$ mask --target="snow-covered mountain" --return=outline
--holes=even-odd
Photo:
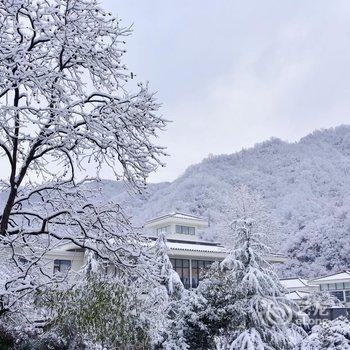
[[[167,183],[151,184],[147,193],[142,198],[129,195],[122,183],[103,181],[103,196],[114,200],[123,205],[129,214],[133,216],[135,224],[142,224],[145,220],[161,214],[173,211],[181,211],[208,217],[214,222],[218,218],[223,206],[222,198],[236,186],[242,184],[262,195],[268,207],[281,223],[280,239],[278,245],[279,251],[287,254],[291,259],[285,270],[287,274],[309,276],[336,271],[350,267],[350,126],[343,125],[336,128],[314,132],[295,143],[288,143],[275,138],[236,153],[209,157],[198,164],[189,167],[184,174],[172,182]]]

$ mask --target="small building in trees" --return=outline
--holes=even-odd
[[[280,282],[282,285],[288,292],[286,295],[287,298],[296,302],[300,304],[306,298],[314,291],[318,291],[318,286],[311,283],[307,279],[301,278],[295,277],[297,278],[290,278],[280,279]]]
[[[292,292],[308,292],[316,290],[318,290],[318,286],[316,285],[311,284],[307,279],[299,278],[286,278],[284,279],[280,279],[281,284],[289,291]]]
[[[167,245],[169,249],[169,258],[185,287],[186,288],[196,288],[199,282],[205,274],[205,270],[215,261],[222,261],[226,256],[228,252],[220,243],[206,240],[202,238],[205,230],[208,228],[208,220],[193,215],[175,212],[148,220],[144,226],[145,234],[150,240],[150,244],[157,238],[159,233],[164,233],[167,238]],[[84,251],[73,244],[67,244],[50,253],[54,271],[61,272],[65,272],[69,267],[76,271],[84,265]],[[286,257],[281,254],[276,254],[267,255],[266,259],[271,263],[285,263]]]
[[[167,238],[167,243],[169,250],[169,256],[174,268],[179,275],[186,289],[187,288],[193,288],[197,287],[206,270],[213,262],[222,260],[227,256],[227,251],[220,243],[216,242],[208,241],[202,238],[205,230],[209,224],[207,219],[188,214],[175,212],[151,219],[144,224],[145,228],[149,237],[155,239],[160,232],[165,233]],[[273,263],[282,263],[287,260],[282,254],[272,254],[266,259]]]

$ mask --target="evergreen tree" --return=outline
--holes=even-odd
[[[292,334],[301,334],[302,330],[291,322],[296,316],[296,305],[284,297],[284,290],[271,266],[264,258],[269,252],[269,248],[264,243],[266,239],[257,228],[253,219],[246,217],[235,219],[229,227],[232,234],[232,239],[235,243],[236,247],[232,249],[227,257],[220,264],[220,269],[226,273],[226,279],[230,281],[232,298],[234,302],[230,306],[235,317],[228,322],[228,326],[217,339],[219,349],[242,350],[292,349],[295,345],[292,340]]]
[[[155,348],[163,348],[169,337],[169,330],[172,329],[172,321],[175,319],[181,305],[181,301],[185,292],[184,287],[178,274],[174,270],[168,255],[169,250],[167,246],[167,241],[164,233],[159,233],[156,241],[153,247],[154,254],[154,258],[156,265],[157,275],[159,283],[148,295],[147,302],[152,305],[149,309],[153,311],[151,319],[152,324],[150,328],[152,342]]]
[[[215,263],[196,291],[185,298],[173,326],[171,339],[174,345],[169,349],[182,349],[259,350],[283,350],[292,349],[299,340],[303,332],[294,322],[297,317],[298,307],[284,296],[284,290],[272,268],[265,258],[269,253],[266,235],[268,222],[259,199],[241,188],[241,203],[235,202],[232,206],[227,208],[226,227],[222,227],[222,236],[229,251],[227,257],[220,263]],[[254,221],[251,217],[258,218]]]
[[[324,321],[319,325],[313,327],[311,334],[302,341],[297,350],[350,350],[350,323],[346,318],[341,317],[337,319],[332,321]]]
[[[174,293],[178,295],[182,293],[184,287],[178,274],[174,270],[168,255],[169,250],[167,246],[167,241],[166,237],[164,233],[159,233],[156,241],[154,247],[155,255],[155,259],[159,273],[160,283],[162,285],[166,288],[168,295],[173,295]]]

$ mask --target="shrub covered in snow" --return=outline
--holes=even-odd
[[[133,347],[149,348],[149,338],[148,333],[149,325],[143,305],[142,295],[133,287],[133,283],[114,279],[110,276],[104,277],[94,274],[89,276],[82,282],[70,289],[63,291],[54,291],[41,296],[41,306],[45,306],[50,310],[51,320],[45,327],[62,337],[70,344],[83,344],[90,341],[95,344],[100,344],[109,349],[121,349]]]
[[[350,350],[350,321],[342,317],[341,317],[337,319],[332,321],[324,321],[320,324],[313,327],[311,334],[306,337],[301,343],[297,349],[300,350]]]

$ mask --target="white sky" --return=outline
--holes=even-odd
[[[101,6],[123,19],[124,26],[134,23],[134,34],[127,39],[127,53],[124,61],[132,72],[137,74],[136,79],[143,81],[149,80],[151,88],[158,92],[157,97],[162,104],[161,113],[165,118],[173,121],[161,136],[159,143],[168,147],[167,167],[159,170],[149,178],[151,182],[168,181],[175,179],[191,164],[199,162],[209,154],[229,154],[274,136],[285,140],[294,141],[316,129],[350,123],[350,1],[346,0],[246,0],[100,0]],[[103,177],[112,178],[112,174],[106,171]],[[0,168],[4,169],[4,165],[0,161]]]
[[[128,40],[125,62],[141,81],[149,80],[152,88],[158,92],[158,98],[163,105],[161,111],[164,117],[173,121],[160,139],[160,143],[167,146],[171,156],[167,160],[167,167],[159,171],[151,177],[151,182],[173,180],[190,165],[199,161],[210,153],[217,154],[234,152],[274,136],[287,140],[294,141],[315,129],[334,126],[350,122],[350,1],[268,0],[240,1],[226,0],[101,0],[102,6],[121,18],[126,25],[134,22],[134,33]]]

